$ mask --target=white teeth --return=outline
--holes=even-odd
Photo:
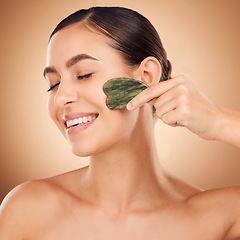
[[[88,122],[92,121],[92,117],[90,116],[87,118]]]
[[[85,116],[87,117],[82,117],[67,121],[66,120],[66,124],[68,128],[71,127],[75,125],[82,124],[86,124],[84,123],[90,122],[95,119],[96,119],[96,116]]]
[[[87,123],[88,120],[87,117],[83,117],[83,123]]]
[[[74,124],[71,123],[74,121],[71,120],[69,121],[67,121],[67,127],[69,127]]]
[[[73,121],[73,125],[79,124],[78,123],[78,119],[74,119]]]
[[[78,119],[80,125],[83,121],[83,120],[81,117],[79,118]]]

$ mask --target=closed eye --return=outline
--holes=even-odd
[[[52,90],[61,83],[59,82],[60,83],[55,84],[48,89],[47,92],[48,92]]]
[[[88,78],[93,74],[91,73],[89,74],[84,75],[80,76],[77,76],[77,79],[80,80],[85,79],[83,78]],[[55,84],[48,89],[47,92],[51,91],[60,84],[60,82],[56,84]]]
[[[85,78],[89,78],[92,74],[92,73],[84,75],[80,76],[77,76],[77,79],[80,80]]]

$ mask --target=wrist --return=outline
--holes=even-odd
[[[236,111],[225,108],[221,106],[216,106],[218,110],[218,116],[216,122],[215,135],[214,140],[216,140],[231,144],[236,145],[235,142],[238,138],[239,141],[239,133],[240,125],[239,121],[240,117],[240,113]]]
[[[215,135],[214,140],[218,140],[221,141],[225,134],[226,130],[229,126],[228,127],[229,123],[228,117],[226,113],[226,109],[224,107],[217,105],[216,108],[217,108],[218,116],[217,115],[216,120]]]

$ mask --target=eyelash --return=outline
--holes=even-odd
[[[61,83],[60,82],[50,87],[47,91],[48,92],[52,90],[57,86]]]
[[[81,76],[77,76],[77,79],[80,80],[85,78],[89,78],[92,74],[91,72],[90,74],[88,74]],[[61,83],[60,82],[56,84],[55,84],[48,89],[47,92],[51,91],[57,86]]]
[[[92,74],[91,72],[90,74],[88,74],[81,76],[77,76],[77,79],[80,80],[85,78],[89,78]]]

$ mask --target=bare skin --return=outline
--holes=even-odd
[[[150,195],[144,197],[139,191],[138,198],[131,196],[131,202],[120,209],[121,205],[113,209],[112,205],[117,203],[110,200],[105,200],[104,204],[97,204],[97,199],[90,198],[91,192],[97,189],[86,189],[86,184],[73,185],[78,180],[83,183],[89,168],[87,167],[80,170],[45,180],[30,182],[18,187],[13,194],[7,201],[8,209],[2,211],[0,232],[3,239],[22,239],[27,240],[34,239],[61,239],[144,239],[148,238],[155,239],[207,239],[211,240],[228,239],[236,239],[238,228],[232,229],[234,221],[233,216],[236,216],[236,209],[239,209],[239,200],[236,199],[239,195],[239,188],[235,187],[224,189],[207,191],[203,192],[165,173],[165,183],[164,188],[156,184],[158,190],[154,189],[148,193],[146,188],[145,193]]]
[[[48,107],[51,117],[68,141],[74,154],[81,156],[91,155],[90,166],[47,179],[28,182],[17,187],[8,194],[0,208],[0,239],[16,240],[89,239],[99,240],[118,239],[135,239],[140,240],[151,239],[208,240],[240,239],[240,186],[235,186],[223,189],[203,191],[173,176],[163,169],[158,158],[154,137],[154,122],[151,104],[155,104],[157,117],[167,124],[174,126],[183,126],[205,139],[217,139],[238,146],[239,126],[238,113],[216,106],[182,76],[165,83],[157,83],[162,71],[157,60],[152,57],[146,58],[138,68],[131,70],[125,66],[119,54],[108,45],[106,38],[76,24],[55,34],[49,44],[47,64],[53,71],[47,72],[46,77],[51,86],[59,82],[58,86],[49,94]],[[120,76],[132,77],[147,83],[150,87],[135,98],[128,109],[112,111],[107,108],[105,103],[106,97],[101,88],[108,79]],[[99,114],[96,120],[90,127],[76,134],[68,134],[62,117],[76,112],[87,112]],[[69,68],[65,63],[77,54],[88,54],[99,60],[86,59]],[[78,82],[74,77],[82,71],[82,75],[94,72],[91,78]],[[230,129],[234,129],[236,134],[232,138]],[[154,98],[152,103],[146,102]],[[219,131],[224,127],[224,131]]]

